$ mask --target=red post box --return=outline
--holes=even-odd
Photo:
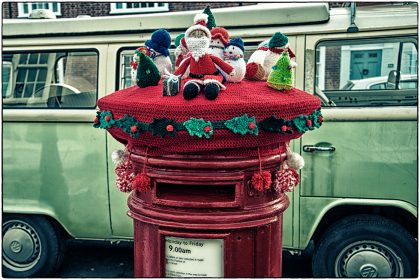
[[[133,191],[129,198],[128,204],[130,209],[129,214],[134,220],[135,277],[281,277],[282,237],[282,214],[289,204],[287,196],[283,193],[270,190],[258,192],[253,189],[250,182],[252,174],[261,168],[272,172],[279,167],[286,154],[257,157],[196,156],[180,155],[147,158],[134,149],[130,155],[133,163],[140,171],[147,159],[147,174],[152,180],[151,191],[145,192]]]

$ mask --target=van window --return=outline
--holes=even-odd
[[[2,69],[3,71],[3,108],[92,108],[96,107],[97,91],[98,55],[96,51],[58,51],[56,52],[26,52],[4,53]]]
[[[417,105],[417,74],[418,54],[416,40],[391,38],[375,40],[370,39],[327,41],[319,43],[316,48],[316,74],[315,85],[318,90],[323,91],[328,98],[338,106],[381,106],[404,105]]]

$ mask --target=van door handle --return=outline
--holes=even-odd
[[[313,145],[304,145],[303,147],[303,151],[306,152],[317,152],[315,151],[324,152],[333,152],[337,149],[334,146],[326,147],[317,146]]]

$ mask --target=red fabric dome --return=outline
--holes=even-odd
[[[115,92],[97,101],[101,111],[110,111],[114,120],[119,119],[127,115],[141,122],[152,123],[155,118],[167,118],[181,123],[193,118],[214,122],[227,120],[244,115],[254,116],[256,121],[259,122],[273,115],[279,118],[290,120],[303,115],[309,115],[320,108],[320,100],[316,97],[298,89],[293,89],[286,92],[281,92],[268,87],[265,82],[245,80],[237,84],[226,83],[227,90],[221,91],[218,98],[213,101],[206,100],[203,93],[193,100],[184,100],[181,91],[176,97],[162,96],[162,80],[157,86],[142,88],[135,86]],[[291,134],[287,134],[265,131],[260,129],[258,135],[247,134],[243,135],[234,133],[226,129],[215,129],[210,138],[201,138],[192,136],[185,130],[177,132],[175,136],[167,135],[163,137],[159,135],[152,135],[152,131],[141,131],[139,135],[134,138],[120,128],[115,126],[108,129],[112,136],[122,143],[144,148],[148,147],[149,155],[155,155],[189,153],[204,153],[238,155],[257,155],[257,146],[263,154],[264,151],[279,152],[284,151],[284,143],[301,136],[303,132],[295,131]]]

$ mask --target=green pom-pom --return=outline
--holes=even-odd
[[[269,48],[283,47],[287,45],[288,41],[288,40],[287,36],[286,36],[280,32],[276,32],[272,37],[269,42]]]
[[[208,6],[204,9],[203,13],[207,14],[208,16],[208,20],[206,24],[207,28],[210,30],[215,27],[217,26],[216,23],[214,16],[210,9],[210,6]]]
[[[174,43],[175,47],[178,47],[180,44],[181,40],[185,35],[186,34],[182,33],[178,35],[175,39]]]
[[[243,115],[229,120],[224,123],[227,128],[237,134],[239,134],[244,135],[248,133],[251,134],[258,135],[258,126],[255,117],[250,117],[246,114]]]
[[[147,56],[143,53],[140,53],[139,56],[139,65],[138,65],[136,81],[138,86],[142,88],[150,86],[155,86],[159,83],[161,76],[158,69],[157,68],[152,59]]]
[[[185,127],[191,136],[196,136],[202,138],[203,136],[206,138],[210,138],[210,137],[213,133],[213,128],[211,122],[208,122],[203,119],[190,118],[189,120],[183,123]]]
[[[294,73],[292,69],[289,69],[290,62],[290,58],[287,52],[283,52],[270,74],[268,78],[267,83],[269,86],[278,90],[289,90],[293,88]]]

